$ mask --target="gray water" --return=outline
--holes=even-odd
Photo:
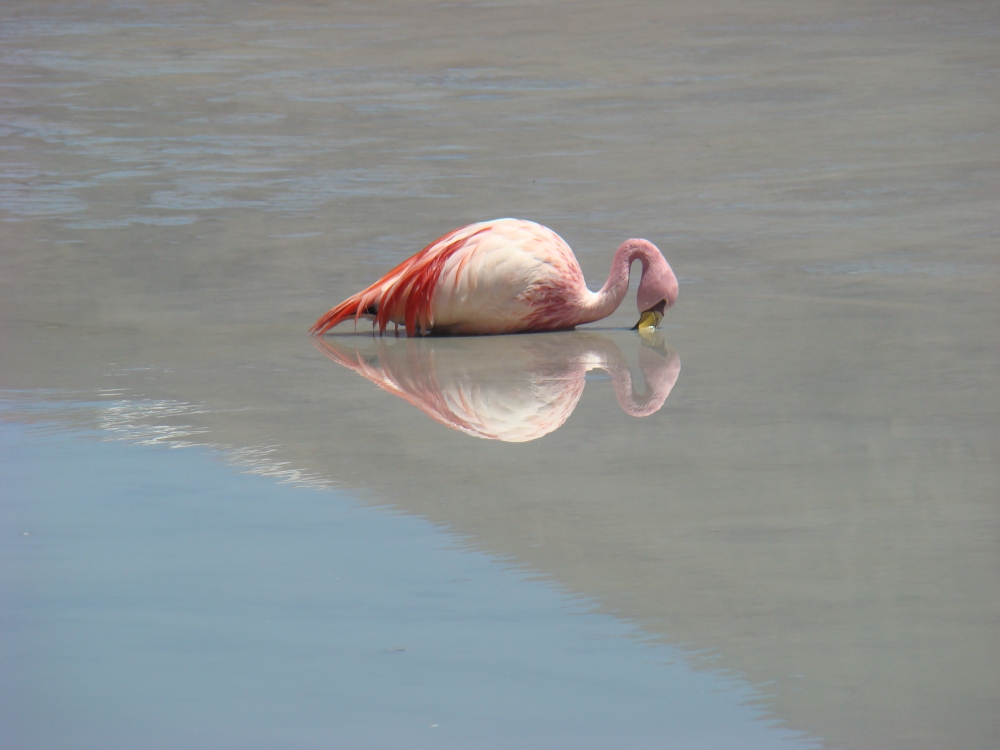
[[[580,742],[685,745],[679,695],[698,701],[713,679],[731,702],[699,703],[702,735],[707,746],[815,741],[828,748],[988,748],[1000,734],[1000,441],[998,437],[1000,11],[994,2],[724,2],[689,4],[338,4],[6,3],[0,13],[0,386],[5,406],[3,587],[4,720],[28,746],[149,745],[113,704],[130,691],[172,744],[241,745],[239,695],[259,746],[420,746],[407,732],[450,706],[458,744],[580,746]],[[681,279],[680,299],[652,340],[626,330],[636,320],[631,299],[610,319],[570,334],[382,343],[346,327],[319,348],[304,333],[319,314],[453,226],[503,215],[537,220],[566,237],[595,289],[623,238],[645,236],[662,248]],[[492,668],[457,648],[445,669],[422,653],[395,676],[360,657],[342,679],[304,697],[304,687],[354,636],[321,627],[338,621],[334,569],[383,545],[394,550],[381,573],[356,586],[387,609],[359,613],[343,627],[363,633],[426,611],[429,638],[453,643],[457,619],[497,636]],[[154,589],[124,614],[116,604],[125,573],[151,565],[142,536],[204,511],[198,527],[248,566],[219,567],[206,541],[184,570],[153,565]],[[253,616],[274,617],[273,641],[254,649],[236,596],[209,597],[208,590],[239,592],[267,571],[254,546],[275,554],[273,574],[316,604],[309,616],[275,596]],[[171,681],[144,680],[137,641],[113,637],[123,627],[170,641]],[[476,428],[522,441],[486,439],[413,395],[479,394]],[[596,637],[613,639],[575,683],[575,712],[554,697],[576,671],[559,653]],[[368,687],[393,685],[390,700],[353,704],[349,728],[324,701],[369,678]],[[407,582],[406,571],[473,580],[439,607]],[[114,533],[110,559],[45,525],[66,517],[84,539]],[[587,705],[619,706],[624,689],[636,696],[634,722],[598,721]],[[254,694],[232,654],[238,646],[251,667],[281,677]],[[427,697],[392,680],[448,683],[426,715],[413,708]],[[68,572],[102,571],[85,600],[67,593]],[[354,536],[331,532],[325,559],[322,527],[339,512],[356,520]],[[368,655],[410,658],[406,643],[370,641]],[[473,683],[499,707],[477,714],[467,699]],[[331,360],[329,347],[369,366],[366,377]],[[98,623],[73,640],[82,605]],[[80,676],[101,673],[96,698]],[[434,550],[458,548],[442,567]],[[25,591],[45,599],[28,613]],[[216,689],[202,690],[208,662]]]

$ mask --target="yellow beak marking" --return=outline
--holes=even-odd
[[[634,328],[639,330],[654,329],[659,325],[663,317],[663,313],[653,310],[647,310],[641,314],[640,319]]]

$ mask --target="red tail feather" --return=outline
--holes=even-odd
[[[351,297],[330,310],[318,319],[309,331],[314,335],[321,335],[349,317],[359,318],[364,308],[359,305],[368,289]]]
[[[408,336],[429,332],[433,325],[432,300],[434,289],[447,260],[474,237],[488,231],[487,227],[459,240],[451,241],[464,227],[447,234],[397,266],[368,288],[354,295],[330,310],[317,321],[309,331],[315,335],[320,335],[352,316],[357,320],[363,314],[374,315],[379,331],[383,332],[401,308]]]

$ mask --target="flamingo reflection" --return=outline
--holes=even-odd
[[[495,337],[392,339],[364,337],[365,347],[354,345],[357,336],[316,338],[313,343],[332,360],[360,374],[383,389],[411,403],[439,423],[476,437],[512,442],[529,442],[557,430],[572,414],[584,390],[586,374],[595,369],[609,373],[620,407],[631,416],[644,417],[659,411],[681,372],[678,354],[664,344],[660,332],[643,333],[637,360],[646,384],[644,394],[636,394],[627,360],[615,342],[598,333],[579,332]]]

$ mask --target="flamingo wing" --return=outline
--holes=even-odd
[[[501,219],[464,226],[445,235],[387,273],[375,283],[330,310],[315,323],[310,332],[320,335],[347,318],[373,317],[381,333],[390,322],[403,323],[409,336],[434,330],[449,333],[493,333],[570,328],[576,323],[570,303],[587,291],[579,265],[568,245],[554,232],[533,222],[511,219]]]

